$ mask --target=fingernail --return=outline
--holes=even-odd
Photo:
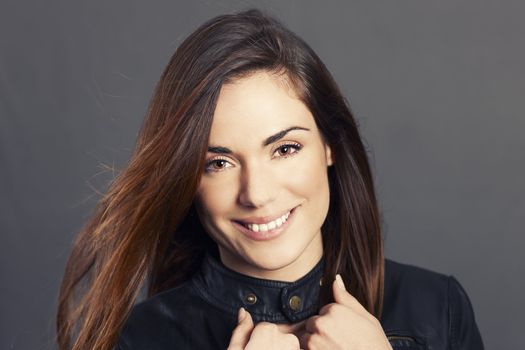
[[[346,291],[346,289],[343,281],[339,273],[338,275],[337,273],[336,278],[336,282],[339,288]]]
[[[246,316],[246,312],[242,306],[239,310],[238,315],[238,321],[239,323],[243,321]]]

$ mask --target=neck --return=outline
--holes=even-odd
[[[230,269],[247,276],[263,279],[287,282],[295,282],[312,270],[321,259],[323,255],[322,238],[319,234],[300,255],[295,259],[284,265],[275,267],[268,267],[262,266],[255,261],[249,262],[236,254],[233,254],[219,246],[220,259],[224,265]],[[322,242],[315,242],[317,238]]]

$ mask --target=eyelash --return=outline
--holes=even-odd
[[[287,158],[293,156],[297,153],[302,149],[302,145],[298,143],[292,142],[287,142],[277,146],[274,150],[272,154],[273,154],[279,150],[281,150],[286,147],[293,149],[294,149],[294,152],[279,156],[276,158]],[[221,171],[226,168],[218,169],[213,170],[212,168],[211,168],[213,164],[216,164],[216,162],[221,161],[229,162],[227,158],[219,156],[210,160],[205,163],[205,171],[206,173],[213,172],[217,172]]]

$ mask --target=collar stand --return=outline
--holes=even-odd
[[[241,274],[228,268],[219,260],[208,253],[204,259],[200,271],[193,280],[198,290],[205,300],[218,308],[236,315],[240,307],[244,307],[251,315],[255,323],[263,321],[278,323],[295,323],[303,320],[317,313],[319,308],[319,301],[320,283],[323,272],[324,262],[322,258],[311,271],[301,278],[294,282],[286,282],[256,278]]]

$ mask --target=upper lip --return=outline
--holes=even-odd
[[[244,224],[264,224],[275,220],[279,218],[280,218],[287,213],[292,211],[295,207],[285,211],[278,215],[274,216],[266,216],[260,217],[262,216],[253,216],[241,219],[235,219],[233,220]]]

